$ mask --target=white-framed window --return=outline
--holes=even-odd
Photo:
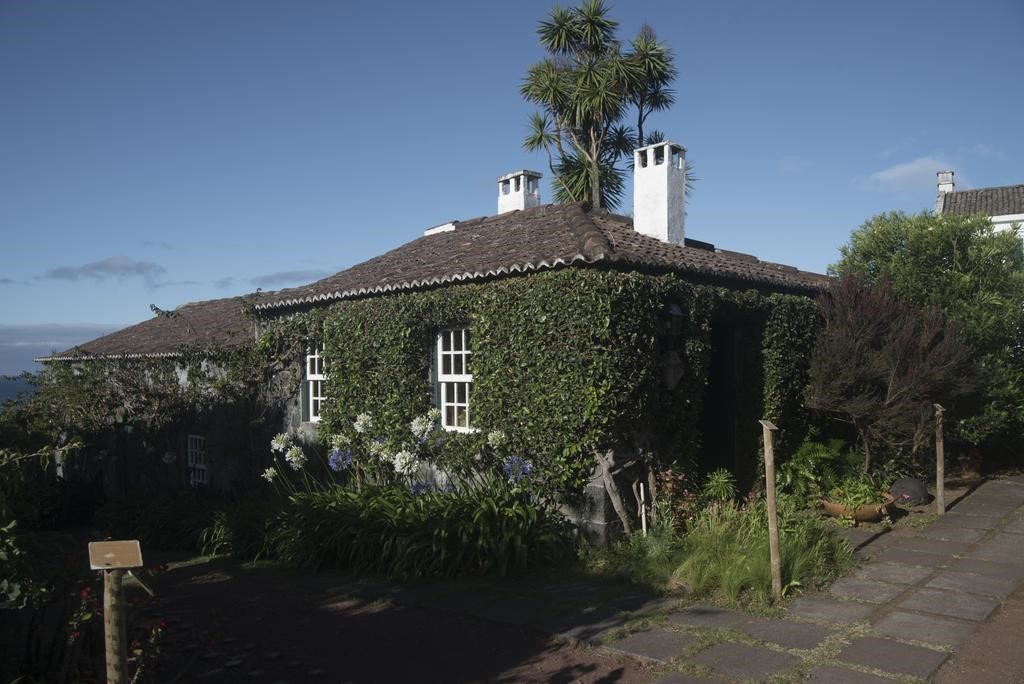
[[[198,435],[190,435],[187,436],[187,461],[189,473],[189,482],[192,487],[205,486],[209,485],[209,474],[207,458],[205,446],[205,437]]]
[[[437,337],[437,381],[439,385],[438,397],[442,428],[467,432],[471,430],[470,413],[470,400],[472,385],[470,332],[467,327],[440,331]]]
[[[313,422],[320,422],[322,407],[326,396],[325,392],[326,376],[324,370],[323,345],[319,345],[312,348],[306,357],[306,378],[308,397],[308,421]]]

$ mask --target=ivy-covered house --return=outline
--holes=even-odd
[[[345,433],[359,414],[370,414],[381,439],[401,440],[413,418],[436,406],[448,436],[435,454],[440,467],[471,468],[491,430],[504,432],[507,452],[528,456],[547,492],[577,494],[589,488],[593,522],[599,528],[615,517],[603,510],[603,474],[631,482],[652,468],[685,462],[701,469],[728,467],[744,486],[752,484],[756,471],[760,417],[773,418],[792,439],[802,426],[800,393],[805,382],[807,356],[817,323],[813,300],[828,278],[685,238],[684,149],[663,142],[635,152],[633,219],[579,204],[540,205],[536,172],[520,171],[498,178],[499,214],[437,226],[396,249],[309,285],[237,299],[191,304],[47,360],[107,358],[149,360],[190,349],[247,350],[250,373],[260,360],[259,396],[285,395],[280,410],[265,413],[260,434],[280,430],[280,420],[307,434]],[[203,484],[226,485],[221,469],[239,448],[209,437],[213,424],[194,412],[189,419],[206,427],[181,429],[181,479],[196,484],[192,439],[203,439]],[[230,352],[206,367],[232,377],[225,384],[245,385],[244,370],[224,371]]]

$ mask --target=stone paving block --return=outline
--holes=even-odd
[[[878,604],[885,603],[906,590],[906,586],[863,579],[846,577],[835,581],[828,591],[835,596]]]
[[[803,597],[795,600],[787,611],[789,616],[802,618],[817,622],[843,625],[865,619],[879,607],[877,605],[852,601],[846,601],[824,597]]]
[[[975,559],[967,557],[956,561],[947,569],[952,572],[973,573],[988,577],[1018,581],[1024,580],[1024,565]]]
[[[1004,525],[1001,529],[1001,533],[1009,533],[1015,535],[1024,535],[1024,518],[1017,518]]]
[[[692,635],[661,629],[653,629],[632,634],[626,637],[604,645],[603,649],[665,664],[681,654],[684,648],[696,639]]]
[[[997,598],[938,589],[919,588],[912,591],[910,595],[898,604],[900,608],[913,610],[977,621],[985,620],[1001,603]]]
[[[895,611],[878,620],[873,626],[873,630],[878,634],[931,644],[942,647],[955,648],[967,640],[974,632],[976,625],[970,622],[960,621],[946,617]]]
[[[839,661],[873,668],[889,673],[906,675],[926,679],[938,669],[947,657],[946,653],[882,638],[870,637],[861,637],[851,642],[839,655]]]
[[[921,552],[947,556],[962,554],[971,549],[972,543],[947,540],[943,540],[920,537],[903,538],[890,546],[890,549],[899,549],[909,551]]]
[[[999,543],[992,541],[987,541],[979,543],[971,552],[965,555],[968,558],[1014,564],[1024,564],[1024,543],[1019,543],[1009,546],[1004,543]],[[1012,537],[1015,535],[1004,535]]]
[[[854,572],[853,576],[858,578],[876,580],[894,584],[916,584],[934,572],[933,568],[902,563],[876,561],[865,565]]]
[[[749,616],[738,612],[710,606],[693,606],[684,610],[668,615],[668,622],[680,625],[708,629],[730,629],[749,621]]]
[[[919,536],[928,538],[970,543],[976,542],[986,535],[989,531],[982,529],[978,529],[967,527],[960,527],[943,523],[940,521],[930,525],[918,532]]]
[[[931,588],[946,589],[1001,598],[1005,598],[1016,589],[1018,582],[1012,579],[988,577],[982,575],[954,572],[942,572],[924,586]]]
[[[704,683],[716,680],[705,678],[697,677],[680,673],[670,673],[654,681],[653,684],[681,684]]]
[[[727,642],[717,644],[703,651],[693,658],[694,662],[710,667],[715,671],[733,677],[763,681],[795,666],[801,662],[800,658],[793,655],[738,643]]]
[[[941,518],[942,523],[948,525],[975,529],[992,530],[998,527],[1004,515],[976,515],[958,511],[954,509]]]
[[[877,556],[877,560],[891,562],[922,566],[932,568],[938,568],[948,563],[953,557],[953,553],[939,555],[916,551],[911,551],[895,548],[889,548]]]
[[[779,645],[788,648],[810,650],[816,647],[831,634],[832,630],[816,624],[786,620],[772,620],[768,621],[748,624],[742,627],[742,631],[758,640]]]
[[[891,684],[894,680],[835,666],[826,666],[813,669],[808,674],[808,678],[804,681],[813,682],[820,682],[830,684]]]
[[[1000,546],[1009,548],[1020,552],[1024,552],[1024,542],[1018,534],[1009,533],[1005,532],[1005,528],[1002,529],[978,544],[979,547],[996,546]],[[1024,553],[1020,554],[1019,560],[1024,563]]]

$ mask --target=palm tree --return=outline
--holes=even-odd
[[[615,33],[618,24],[607,16],[608,9],[602,0],[587,0],[578,8],[550,10],[549,20],[540,22],[538,33],[540,42],[549,56],[530,67],[520,90],[525,99],[540,106],[541,111],[531,115],[529,132],[523,146],[530,151],[544,150],[548,157],[548,165],[555,180],[555,199],[560,202],[588,202],[596,207],[614,208],[621,202],[625,183],[622,171],[615,166],[622,157],[631,158],[632,150],[645,140],[643,129],[649,113],[670,107],[675,97],[669,86],[676,76],[671,50],[657,41],[653,29],[645,25],[631,44],[631,51],[623,52]],[[631,105],[637,111],[637,127],[635,131],[622,123]]]

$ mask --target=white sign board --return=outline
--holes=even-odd
[[[88,546],[89,551],[90,567],[94,570],[104,570],[142,567],[143,565],[140,545],[138,540],[125,540],[121,541],[90,542]]]

